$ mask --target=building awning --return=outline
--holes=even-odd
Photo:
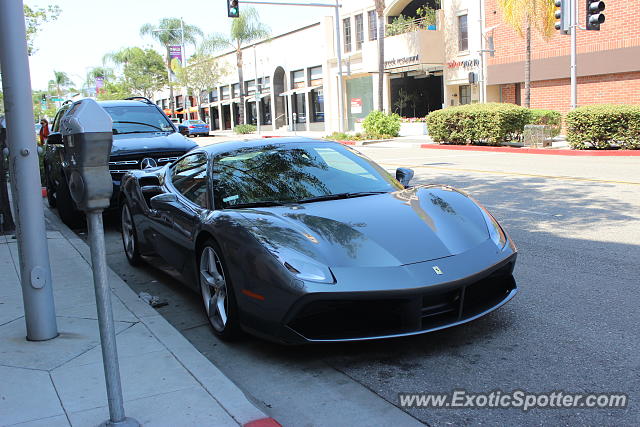
[[[309,92],[313,90],[318,89],[323,87],[322,85],[319,85],[315,86],[310,86],[298,88],[291,89],[287,91],[280,93],[279,96],[285,96],[292,95],[298,93],[304,93]]]
[[[170,109],[164,109],[163,111],[166,115],[170,115],[172,114],[172,110]]]
[[[189,110],[189,112],[198,112],[198,107],[190,107]]]

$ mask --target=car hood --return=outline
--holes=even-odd
[[[130,134],[114,135],[111,155],[122,155],[143,152],[186,152],[197,146],[197,145],[180,134],[176,132],[170,134],[158,132],[159,133],[150,133]]]
[[[253,209],[244,209],[240,211],[245,226],[266,248],[276,255],[284,249],[297,251],[329,266],[381,266],[398,266],[437,259],[462,253],[481,244],[490,238],[487,225],[480,208],[471,198],[449,187],[433,186],[421,186],[390,193],[339,200],[325,201],[295,205]]]

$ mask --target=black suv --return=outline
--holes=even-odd
[[[113,143],[109,165],[114,186],[111,207],[118,207],[118,200],[120,181],[123,175],[131,169],[145,169],[165,165],[197,146],[179,133],[174,125],[161,109],[146,98],[131,98],[126,100],[97,102],[111,115],[113,123]],[[44,164],[48,201],[51,207],[57,207],[61,218],[67,225],[75,227],[82,223],[83,217],[76,207],[70,195],[65,177],[66,169],[64,162],[64,147],[60,130],[60,123],[62,118],[73,104],[69,103],[62,106],[56,115],[45,147]]]

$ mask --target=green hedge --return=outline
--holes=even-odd
[[[554,137],[559,135],[561,131],[562,125],[562,116],[560,112],[552,110],[536,109],[530,109],[531,117],[529,124],[538,125],[545,125],[551,127],[551,135]]]
[[[242,124],[240,125],[236,125],[233,129],[236,134],[247,134],[255,132],[258,128],[254,125],[250,124]]]
[[[474,104],[452,107],[434,111],[427,116],[427,122],[429,134],[435,142],[446,142],[455,144],[482,143],[497,145],[505,141],[516,140],[521,137],[525,125],[530,123],[532,115],[529,109],[517,105],[505,103],[488,103],[486,104]]]
[[[399,133],[401,124],[401,117],[396,113],[388,114],[376,110],[369,113],[364,120],[362,124],[363,128],[367,134],[372,135],[397,137]]]
[[[624,105],[591,105],[577,108],[566,115],[567,139],[571,147],[575,149],[585,149],[589,148],[606,149],[616,146],[623,149],[640,149],[640,106]]]

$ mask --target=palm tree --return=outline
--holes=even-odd
[[[385,4],[384,0],[375,0],[375,8],[378,18],[378,90],[378,103],[379,111],[383,111],[383,93],[384,71],[384,49],[385,27],[386,27],[384,15]]]
[[[63,72],[55,71],[54,69],[54,79],[49,81],[49,86],[50,90],[55,89],[56,95],[60,98],[62,95],[62,89],[70,87],[73,83],[69,77],[67,73]]]
[[[132,61],[134,57],[142,52],[142,49],[138,47],[125,47],[117,51],[105,54],[103,57],[103,64],[113,63],[118,66],[125,66]]]
[[[243,67],[242,46],[253,41],[269,37],[270,31],[264,24],[260,22],[258,12],[254,8],[246,7],[238,18],[234,18],[231,25],[231,30],[228,36],[218,33],[212,34],[203,41],[201,48],[202,53],[211,53],[221,49],[231,49],[235,51],[239,83],[239,124],[244,124],[244,90]]]
[[[553,35],[555,23],[555,9],[553,0],[498,0],[498,6],[501,11],[504,22],[513,27],[520,36],[525,38],[525,77],[524,75],[525,91],[524,102],[526,107],[530,109],[531,99],[531,37],[532,27],[540,33],[545,39],[549,39]]]
[[[197,41],[197,37],[201,37],[203,33],[201,29],[194,25],[189,25],[185,23],[179,18],[162,18],[158,25],[146,23],[140,29],[140,36],[148,35],[166,48],[166,66],[169,73],[171,69],[171,59],[169,51],[169,47],[173,45],[181,45],[183,41],[190,44],[195,45]],[[169,80],[170,100],[170,108],[172,111],[172,116],[175,116],[173,86]]]

